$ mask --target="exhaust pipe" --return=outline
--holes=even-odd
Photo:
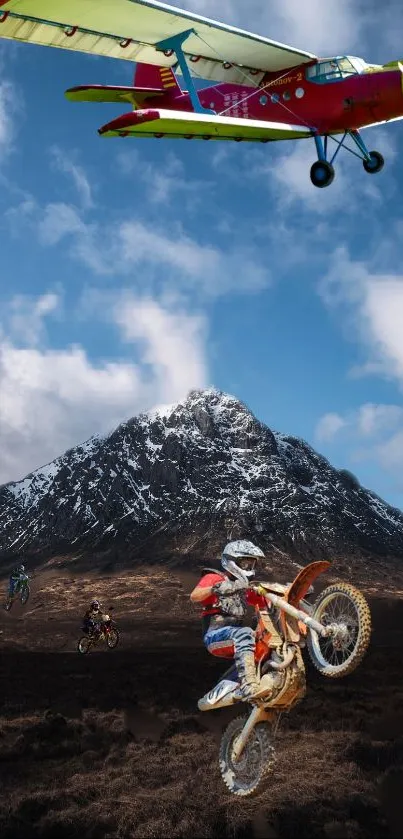
[[[291,663],[295,657],[296,649],[295,647],[291,647],[282,661],[278,662],[272,661],[269,658],[268,665],[276,671],[281,671],[286,669]]]

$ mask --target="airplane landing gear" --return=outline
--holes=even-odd
[[[315,143],[318,156],[318,160],[312,165],[310,172],[310,177],[313,185],[319,188],[323,188],[328,186],[333,182],[335,175],[333,164],[338,153],[342,147],[361,160],[366,173],[373,174],[380,172],[384,165],[384,157],[377,151],[368,151],[368,150],[361,136],[357,130],[346,130],[341,140],[331,135],[324,135],[314,134]],[[329,138],[335,142],[337,147],[332,157],[328,160],[327,150]],[[348,136],[354,141],[357,151],[345,145],[345,141]]]
[[[325,160],[317,160],[312,166],[310,172],[310,177],[313,185],[319,188],[323,188],[331,184],[335,176],[334,166]]]
[[[370,159],[363,159],[363,166],[366,172],[373,174],[379,172],[383,168],[384,164],[384,158],[379,152],[375,151],[369,151]]]

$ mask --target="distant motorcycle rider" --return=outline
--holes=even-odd
[[[255,633],[250,627],[242,625],[248,605],[258,605],[263,609],[267,608],[266,600],[259,594],[249,588],[251,580],[255,573],[257,559],[264,557],[263,551],[248,540],[237,540],[227,544],[222,554],[221,565],[225,573],[211,569],[204,569],[207,573],[202,577],[190,596],[191,602],[202,604],[203,640],[208,652],[234,652],[235,663],[240,681],[240,694],[243,699],[254,699],[259,693],[260,689],[257,677],[254,654],[255,646]]]
[[[9,596],[13,597],[21,587],[23,583],[28,581],[29,578],[25,570],[25,565],[21,564],[13,570],[10,576],[9,581]]]
[[[89,609],[85,613],[83,620],[83,631],[88,634],[92,634],[96,629],[99,629],[103,619],[103,615],[100,602],[97,600],[93,600],[90,605]]]

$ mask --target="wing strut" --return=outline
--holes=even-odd
[[[163,51],[165,55],[169,55],[175,52],[185,83],[187,87],[195,113],[207,113],[213,114],[217,113],[213,110],[205,108],[201,105],[195,85],[191,76],[183,50],[182,45],[187,38],[193,34],[198,35],[193,28],[163,40],[155,44],[155,48],[159,51]]]

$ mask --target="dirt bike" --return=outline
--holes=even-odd
[[[331,678],[345,677],[357,668],[368,648],[371,634],[371,614],[364,596],[351,584],[337,583],[326,588],[312,605],[304,598],[313,591],[312,582],[332,565],[328,561],[313,562],[299,572],[293,583],[286,586],[276,583],[254,582],[249,587],[265,597],[267,608],[254,607],[257,620],[255,650],[256,670],[262,694],[248,702],[253,706],[248,714],[233,719],[224,730],[219,749],[219,767],[225,786],[236,796],[247,796],[258,792],[273,768],[275,753],[274,739],[282,714],[291,710],[306,694],[306,675],[301,649],[306,646],[312,663],[322,675]],[[240,686],[235,665],[233,663],[214,688],[198,701],[199,710],[207,711],[229,706],[239,702],[248,703],[239,693]]]
[[[109,614],[104,614],[100,623],[94,627],[93,631],[89,631],[87,635],[81,637],[78,642],[77,647],[78,652],[83,655],[88,653],[91,647],[101,642],[106,642],[108,648],[113,649],[118,645],[120,636],[116,624],[112,619]],[[113,611],[113,607],[109,607],[109,612]]]
[[[18,594],[19,594],[22,605],[26,605],[30,595],[30,587],[28,582],[29,578],[28,575],[26,578],[18,582],[14,589],[12,593],[9,591],[4,607],[6,611],[10,611],[15,600]]]

